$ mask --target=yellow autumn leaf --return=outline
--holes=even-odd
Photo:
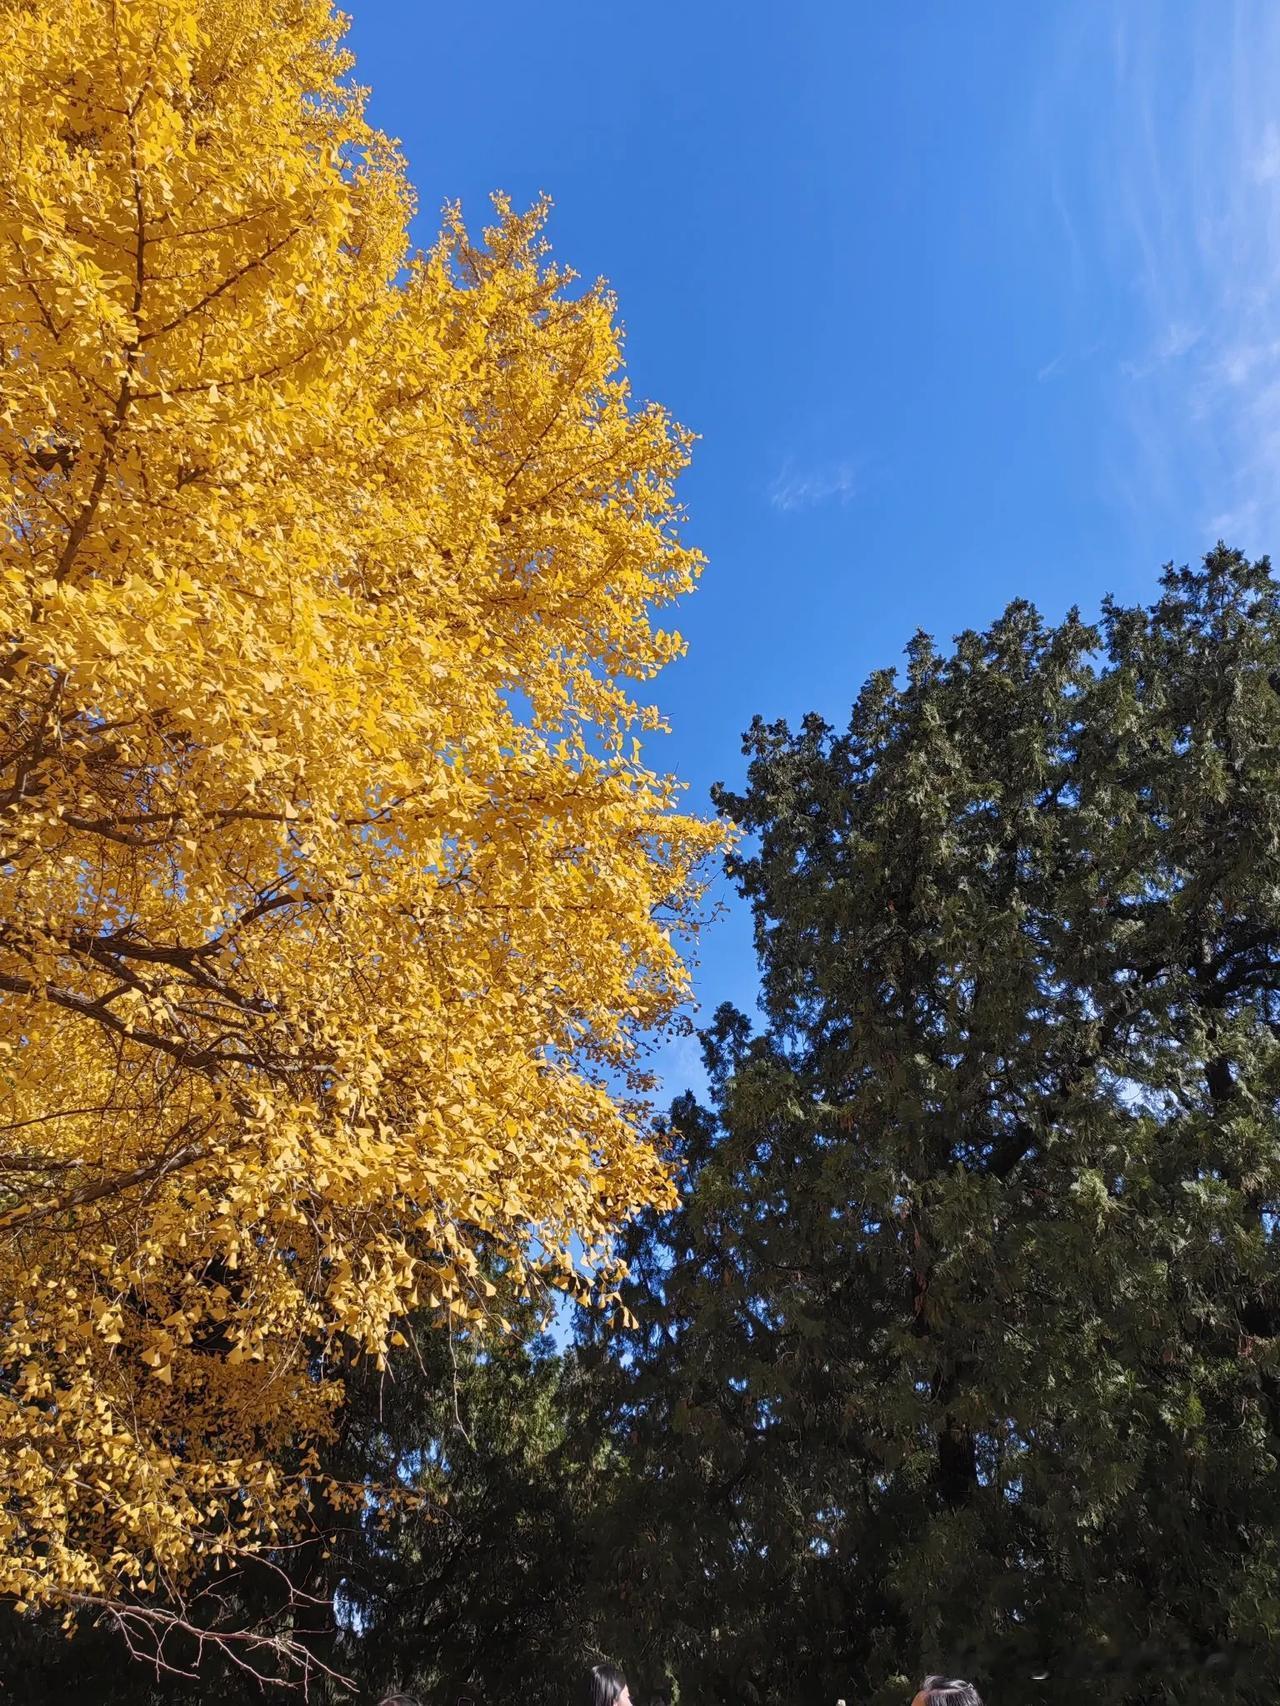
[[[37,1608],[71,1595],[109,1604],[306,1528],[307,1478],[272,1473],[332,1427],[347,1354],[382,1358],[420,1295],[453,1328],[484,1329],[484,1252],[530,1288],[572,1284],[574,1249],[589,1251],[599,1294],[611,1292],[610,1239],[629,1212],[671,1200],[642,1101],[607,1089],[637,1067],[641,1031],[671,1018],[689,988],[682,946],[698,922],[700,865],[720,833],[681,810],[673,780],[647,768],[636,734],[663,726],[647,684],[682,647],[657,619],[699,576],[673,491],[690,439],[661,409],[628,398],[611,295],[579,286],[544,253],[545,206],[520,213],[499,197],[491,229],[477,236],[451,211],[430,253],[410,252],[411,195],[397,147],[368,124],[329,0],[7,0],[0,8],[0,281],[6,525],[0,530],[0,703],[6,807],[0,883],[0,1124],[0,1360],[0,1467],[7,1501],[0,1592]]]

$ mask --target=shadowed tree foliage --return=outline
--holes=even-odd
[[[1280,1624],[1280,1259],[1272,1223],[1280,1185],[1280,607],[1270,567],[1219,547],[1198,571],[1167,572],[1157,605],[1049,626],[1023,602],[946,654],[918,634],[902,678],[881,671],[862,689],[847,727],[753,723],[746,788],[718,802],[750,837],[730,869],[754,910],[765,1028],[723,1008],[705,1036],[712,1109],[677,1103],[670,1142],[688,1170],[682,1206],[636,1232],[631,1307],[640,1321],[614,1371],[603,1420],[627,1442],[616,1519],[636,1538],[635,1578],[620,1605],[697,1699],[899,1698],[922,1669],[973,1668],[1000,1699],[1095,1700],[1261,1698]]]
[[[439,1335],[422,1335],[423,1365],[404,1367],[395,1390],[364,1394],[348,1468],[382,1461],[382,1473],[409,1479],[423,1495],[422,1507],[405,1512],[387,1528],[350,1531],[334,1559],[348,1620],[362,1633],[344,1649],[371,1687],[397,1683],[435,1701],[568,1700],[575,1673],[591,1660],[583,1635],[585,1571],[580,1542],[599,1452],[572,1423],[580,1404],[575,1360],[557,1356],[550,1339],[513,1340],[479,1354],[470,1344],[442,1345]]]
[[[343,1428],[322,1459],[327,1473],[351,1481],[403,1485],[414,1496],[397,1512],[316,1511],[315,1539],[201,1584],[192,1595],[192,1620],[288,1639],[273,1667],[283,1681],[299,1681],[291,1648],[302,1642],[314,1657],[308,1699],[319,1703],[375,1699],[394,1685],[450,1706],[464,1695],[482,1703],[521,1696],[562,1704],[579,1672],[600,1655],[588,1639],[590,1608],[582,1598],[590,1561],[581,1548],[602,1448],[588,1445],[585,1460],[577,1454],[580,1381],[573,1356],[559,1357],[528,1310],[511,1307],[522,1334],[485,1350],[426,1328],[385,1373],[372,1366],[350,1381]],[[238,1669],[231,1648],[171,1634],[162,1649],[167,1675],[146,1663],[122,1664],[118,1637],[83,1621],[68,1642],[54,1618],[0,1616],[0,1697],[34,1702],[86,1698],[106,1706],[162,1706],[195,1698],[248,1705],[265,1699],[259,1679]],[[271,1650],[254,1651],[254,1672],[268,1673]]]

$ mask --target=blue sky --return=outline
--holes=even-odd
[[[755,712],[794,719],[810,708],[841,722],[864,675],[897,657],[917,626],[945,638],[1025,595],[1056,619],[1074,601],[1091,615],[1104,593],[1145,601],[1164,561],[1197,558],[1220,536],[1255,553],[1280,546],[1280,8],[1266,0],[911,0],[777,0],[443,5],[416,0],[349,0],[360,80],[372,88],[371,117],[403,142],[420,199],[419,238],[430,241],[442,202],[456,197],[477,226],[495,188],[526,204],[545,189],[557,204],[550,233],[558,258],[617,289],[635,391],[661,401],[702,437],[684,488],[692,538],[711,560],[701,591],[680,612],[690,654],[660,684],[675,729],[658,754],[703,805],[711,782],[741,776],[740,734]],[[748,922],[738,907],[705,937],[697,981],[704,1012],[726,997],[750,1006],[756,988]],[[699,1077],[690,1045],[663,1055],[670,1090]]]

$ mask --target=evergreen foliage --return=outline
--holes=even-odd
[[[1179,1705],[1258,1696],[1280,1628],[1280,1255],[1273,1223],[1280,1183],[1280,605],[1270,568],[1219,547],[1198,571],[1168,572],[1154,609],[1106,607],[1097,629],[1073,614],[1053,628],[1022,602],[945,654],[918,634],[902,680],[885,670],[866,682],[847,727],[753,723],[746,788],[718,801],[751,838],[731,867],[754,911],[765,1028],[723,1009],[706,1035],[712,1109],[676,1105],[671,1146],[688,1171],[683,1202],[638,1235],[630,1305],[641,1325],[622,1347],[609,1423],[627,1441],[628,1481],[620,1496],[639,1554],[630,1608],[696,1698],[898,1700],[922,1670],[974,1667],[1000,1699],[1074,1700],[1085,1676],[1094,1701],[1132,1700],[1136,1674]]]

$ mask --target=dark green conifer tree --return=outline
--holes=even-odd
[[[690,1170],[680,1211],[637,1232],[632,1334],[605,1415],[626,1439],[631,1475],[617,1506],[638,1544],[636,1615],[696,1699],[900,1699],[921,1670],[974,1668],[998,1701],[1195,1703],[1271,1698],[1280,1629],[1280,1117],[1280,592],[1268,566],[1219,547],[1196,572],[1168,572],[1152,610],[1106,607],[1097,629],[1073,614],[1053,628],[1022,602],[945,654],[917,635],[902,679],[885,670],[866,682],[846,730],[756,721],[746,738],[747,786],[718,800],[747,836],[731,870],[754,910],[764,1028],[723,1010],[706,1036],[713,1106],[676,1105],[671,1145]]]

